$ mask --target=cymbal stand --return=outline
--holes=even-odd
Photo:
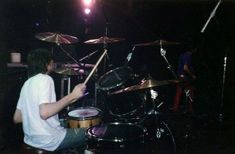
[[[163,57],[167,64],[167,69],[169,69],[176,80],[179,80],[176,74],[172,68],[172,67],[167,58],[166,57],[166,51],[167,50],[163,49],[162,44],[162,40],[160,40],[160,53],[162,57]],[[186,97],[186,101],[187,103],[189,99],[192,103],[193,101],[193,100],[191,96],[190,95],[190,90],[185,89],[184,92]]]
[[[157,91],[156,91],[151,88],[148,92],[150,93],[151,99],[152,109],[149,110],[146,114],[137,124],[142,124],[150,115],[154,115],[155,121],[156,130],[155,133],[157,139],[160,139],[161,138],[161,134],[165,131],[160,127],[160,121],[158,117],[159,113],[157,110],[160,108],[163,103],[164,102],[160,102],[157,106],[156,103],[157,103],[156,99],[158,96],[158,95]]]
[[[68,80],[66,81],[68,81],[67,93],[68,95],[71,91],[71,86],[70,82],[71,84],[70,77],[66,76],[64,76],[61,80],[61,98],[63,97],[64,91],[64,81]],[[62,51],[71,59],[80,67],[82,67],[80,63],[68,52],[59,44],[57,44],[58,46],[61,50]],[[70,110],[70,106],[69,106],[65,109],[68,111]]]
[[[155,135],[156,139],[160,139],[165,132],[165,130],[166,129],[170,135],[171,137],[174,148],[174,152],[172,153],[176,154],[176,146],[175,139],[172,132],[168,126],[164,121],[161,121],[160,122],[158,114],[159,115],[158,109],[162,106],[164,102],[162,101],[157,101],[158,94],[157,91],[156,91],[151,88],[149,91],[150,93],[151,99],[152,109],[150,109],[142,119],[138,122],[135,124],[139,125],[143,124],[144,121],[151,115],[153,115],[155,119],[154,118],[155,122],[154,123],[156,128],[155,129]],[[164,125],[165,127],[165,129],[164,130]]]
[[[106,53],[106,54],[103,61],[103,70],[102,74],[106,73],[107,62],[109,59],[108,53]],[[106,49],[107,51],[107,43],[105,39],[107,38],[104,38],[103,47],[104,52]],[[108,26],[107,28],[108,23],[106,23],[105,32],[105,37],[109,36],[108,35]]]
[[[91,53],[87,55],[82,58],[79,59],[79,62],[81,62],[85,60],[86,59],[88,59],[93,55],[99,51],[100,50],[96,50]]]
[[[163,57],[166,62],[168,66],[167,65],[167,69],[169,69],[176,80],[178,80],[178,78],[176,74],[172,68],[172,67],[167,58],[166,57],[166,51],[167,50],[163,49],[162,44],[162,40],[160,40],[160,53],[162,57]]]
[[[218,118],[219,122],[223,122],[223,117],[224,119],[222,110],[223,109],[224,103],[224,90],[225,86],[224,88],[225,84],[226,75],[227,61],[227,52],[224,57],[223,72],[222,84],[221,97],[221,102],[220,106],[219,117]]]
[[[81,67],[81,64],[68,52],[59,44],[57,44],[62,51],[71,59],[80,67]]]

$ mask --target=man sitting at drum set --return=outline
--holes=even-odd
[[[69,105],[73,103],[83,96],[87,86],[83,83],[76,85],[71,93],[57,101],[56,100],[54,84],[53,79],[49,75],[53,70],[53,61],[51,53],[45,49],[37,49],[30,52],[27,59],[28,61],[29,78],[24,84],[21,90],[20,95],[14,115],[13,119],[15,123],[23,123],[24,143],[32,147],[49,151],[55,151],[85,145],[85,136],[86,128],[67,128],[61,127],[58,117],[58,113],[64,108]]]

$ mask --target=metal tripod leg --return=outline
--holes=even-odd
[[[65,94],[65,81],[67,81],[67,93],[68,95],[71,91],[71,78],[67,76],[63,76],[61,79],[61,96],[59,97],[63,98]],[[70,109],[70,108],[68,105],[66,109],[68,112]]]

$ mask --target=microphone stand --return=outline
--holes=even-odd
[[[222,1],[223,0],[219,0],[217,4],[211,13],[208,19],[202,29],[201,28],[201,33],[205,33],[204,32],[208,24],[212,18],[213,17],[214,17],[217,9]]]
[[[227,54],[225,53],[224,59],[223,70],[222,85],[221,96],[221,100],[220,109],[218,117],[219,122],[223,122],[223,115],[222,110],[224,103],[224,87],[226,75],[227,59]],[[213,17],[215,16],[217,8],[218,8],[222,1],[223,0],[219,0],[215,7],[211,13],[208,19],[203,27],[201,31],[201,33],[205,33],[204,32],[208,24],[212,18]]]
[[[224,58],[223,73],[222,83],[221,98],[220,110],[219,117],[218,118],[219,122],[223,122],[223,115],[222,110],[224,103],[224,88],[226,76],[227,61],[227,54],[225,54]]]

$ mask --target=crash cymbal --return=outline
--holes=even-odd
[[[155,40],[157,41],[143,43],[135,44],[134,46],[138,47],[139,46],[150,46],[157,45],[157,46],[162,44],[163,45],[179,45],[180,43],[179,42],[175,42],[163,40]]]
[[[76,43],[78,42],[78,38],[76,37],[64,34],[49,32],[42,32],[44,33],[39,33],[35,35],[36,38],[43,41],[50,42],[58,44],[69,44]]]
[[[180,83],[180,81],[178,80],[168,80],[158,81],[154,80],[150,79],[152,80],[146,80],[140,84],[131,86],[120,90],[116,91],[112,93],[111,92],[111,96],[113,94],[117,94],[121,93],[134,91],[139,90],[151,88],[156,87],[167,85],[172,84]]]
[[[101,44],[110,43],[114,43],[119,42],[125,40],[124,38],[110,38],[106,36],[103,36],[97,39],[91,39],[84,42],[86,44]]]

